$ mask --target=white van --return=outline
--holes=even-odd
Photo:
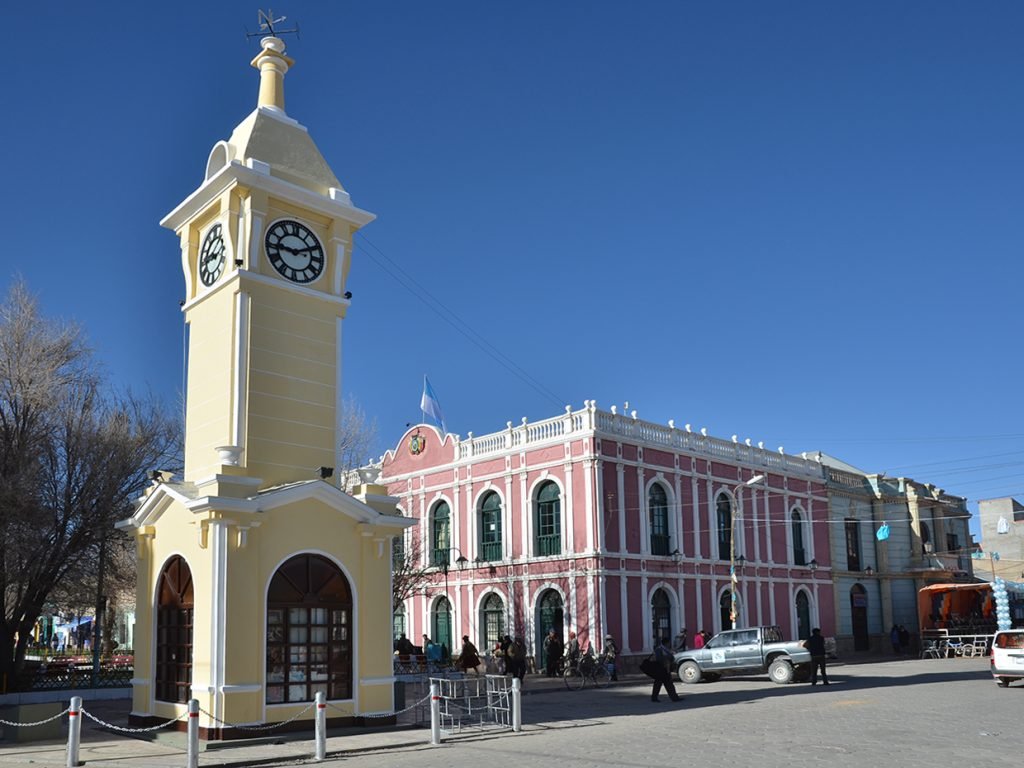
[[[1013,681],[1024,679],[1024,629],[997,631],[993,638],[990,657],[991,672],[998,685],[1005,688]]]

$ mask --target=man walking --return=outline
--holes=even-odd
[[[807,649],[811,656],[811,686],[816,685],[817,681],[817,675],[820,667],[823,684],[827,686],[829,682],[826,671],[826,659],[825,640],[821,633],[820,628],[813,628],[811,637],[806,640],[803,645]]]

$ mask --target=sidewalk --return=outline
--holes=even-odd
[[[83,701],[80,759],[87,766],[101,768],[180,768],[186,764],[186,738],[183,732],[166,731],[132,735],[103,727],[95,722],[95,718],[113,727],[127,729],[131,703],[130,699]],[[315,746],[310,723],[310,732],[274,734],[243,740],[200,742],[200,764],[204,766],[282,765],[314,761]],[[327,749],[328,759],[317,764],[324,765],[362,753],[393,749],[430,748],[430,726],[400,724],[394,726],[337,728],[328,730]],[[22,743],[0,741],[0,765],[31,765],[36,768],[65,768],[67,759],[67,719],[65,715],[62,739]],[[524,697],[567,690],[561,678],[549,678],[542,675],[527,675],[522,692]],[[641,675],[627,675],[610,687],[642,684],[649,679]]]

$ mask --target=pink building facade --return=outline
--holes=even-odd
[[[441,435],[431,425],[414,426],[382,459],[380,481],[397,500],[402,513],[420,520],[398,547],[428,568],[427,583],[410,596],[396,613],[396,632],[405,631],[414,643],[423,633],[455,650],[465,634],[483,651],[505,633],[523,638],[537,665],[543,662],[542,639],[551,627],[565,638],[570,630],[599,651],[605,634],[611,634],[628,657],[650,653],[654,636],[674,637],[681,628],[714,632],[730,627],[734,609],[736,627],[778,623],[788,638],[806,637],[813,626],[833,636],[835,616],[827,524],[828,502],[822,466],[816,461],[683,429],[641,421],[635,416],[603,411],[587,400],[583,409],[534,423],[524,423],[484,437]],[[733,608],[731,571],[735,573],[736,594]]]

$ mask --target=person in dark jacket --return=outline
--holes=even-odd
[[[673,703],[681,700],[676,691],[671,676],[671,667],[673,660],[673,654],[668,645],[668,637],[660,638],[654,637],[654,660],[657,666],[657,675],[654,679],[651,697],[651,702],[658,702],[660,692],[663,686]]]
[[[472,670],[479,677],[479,668],[481,661],[478,650],[470,640],[468,636],[463,636],[461,650],[459,655],[458,666],[465,674]]]
[[[827,686],[829,683],[826,670],[826,657],[825,640],[821,633],[820,628],[814,628],[810,637],[803,644],[811,656],[811,686],[816,685],[818,670],[820,669],[823,684]]]
[[[545,654],[546,668],[546,675],[552,677],[559,674],[559,668],[562,660],[563,644],[561,638],[557,636],[555,628],[551,628],[543,644]]]

